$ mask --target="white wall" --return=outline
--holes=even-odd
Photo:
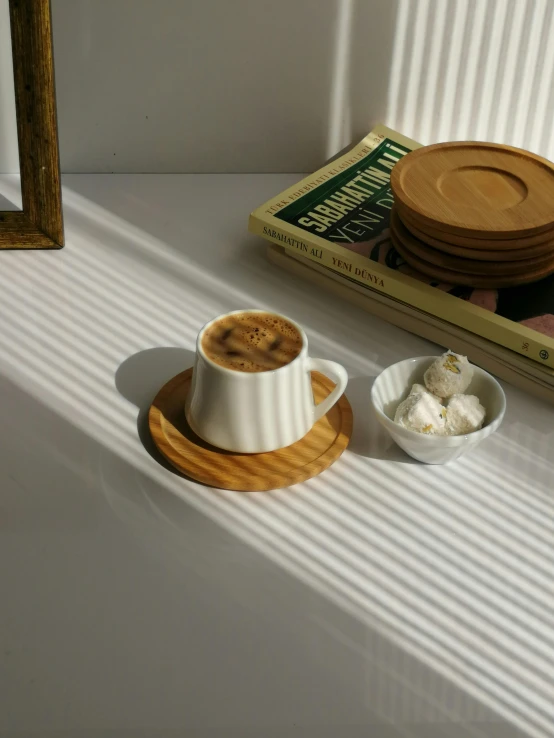
[[[489,139],[526,147],[554,159],[554,0],[279,0],[97,0],[52,0],[62,165],[63,171],[195,171],[307,171],[381,120],[424,143],[455,138]],[[0,0],[0,172],[17,169],[15,133],[5,39],[6,0]]]

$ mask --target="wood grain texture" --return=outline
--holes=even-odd
[[[484,275],[468,274],[438,266],[414,254],[391,229],[391,239],[395,248],[408,264],[418,271],[436,280],[454,285],[461,285],[481,289],[496,289],[527,284],[538,281],[554,273],[554,261],[547,266],[532,269],[528,271],[512,275]]]
[[[526,151],[503,145],[475,142],[451,142],[424,147],[409,153],[396,164],[391,173],[391,188],[402,213],[406,211],[419,222],[448,233],[504,240],[537,234],[554,228],[554,165],[545,159]]]
[[[469,258],[487,261],[494,261],[505,260],[509,261],[532,258],[554,252],[554,234],[550,232],[527,238],[515,239],[508,241],[498,241],[483,239],[470,239],[438,231],[428,226],[419,224],[405,212],[401,213],[395,204],[395,209],[406,227],[418,238],[433,247],[447,253],[464,258]]]
[[[58,248],[63,246],[64,240],[55,91],[50,0],[9,0],[16,110],[23,207],[22,217],[13,217],[4,212],[0,214],[0,248]]]
[[[16,211],[7,211],[5,212],[0,212],[0,249],[47,249],[58,248],[58,246],[33,223],[24,212]]]
[[[353,419],[350,404],[344,394],[325,417],[316,423],[306,436],[291,446],[268,453],[256,454],[239,454],[218,449],[205,443],[192,432],[187,423],[184,412],[185,399],[190,388],[193,369],[189,369],[170,380],[160,391],[154,400],[149,412],[149,427],[154,442],[164,457],[177,469],[195,481],[218,488],[240,491],[265,491],[285,487],[310,479],[326,469],[338,459],[348,445],[352,432]],[[335,386],[331,380],[319,373],[312,372],[312,385],[316,403],[325,398]]]
[[[392,232],[412,254],[436,266],[466,274],[497,276],[518,275],[542,268],[548,269],[554,265],[554,253],[548,254],[530,259],[510,261],[483,261],[455,256],[436,249],[415,237],[403,223],[393,208],[391,212],[390,228]]]

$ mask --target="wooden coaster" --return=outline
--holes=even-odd
[[[539,258],[516,261],[502,261],[498,262],[477,260],[457,257],[434,248],[417,238],[403,222],[393,208],[390,223],[391,231],[412,254],[436,266],[462,273],[473,275],[496,276],[519,275],[542,268],[548,269],[550,266],[554,266],[554,254],[548,254]]]
[[[408,264],[418,271],[434,280],[451,284],[467,286],[479,289],[495,289],[522,285],[538,281],[554,272],[554,263],[548,269],[544,268],[522,273],[517,275],[497,276],[492,275],[488,276],[463,273],[437,266],[413,254],[391,229],[391,239],[395,248]]]
[[[548,160],[526,151],[505,145],[475,142],[450,142],[419,148],[409,153],[396,164],[391,173],[391,187],[396,201],[420,222],[450,233],[504,240],[532,235],[554,229],[554,166]]]
[[[400,218],[413,235],[429,245],[444,252],[463,258],[469,258],[487,261],[514,261],[537,257],[554,253],[554,236],[549,232],[532,237],[507,241],[493,241],[485,239],[471,239],[448,234],[418,223],[407,214],[398,212]]]
[[[353,419],[351,405],[344,394],[328,413],[314,425],[311,431],[299,441],[285,448],[263,454],[240,454],[222,450],[207,444],[192,432],[186,420],[184,411],[185,399],[190,388],[193,368],[181,373],[168,382],[159,392],[149,410],[149,426],[154,443],[165,458],[182,473],[199,482],[217,488],[240,491],[265,491],[285,487],[308,480],[322,472],[338,459],[348,445],[352,432]],[[317,372],[312,372],[312,387],[316,404],[325,398],[335,386],[331,380]]]

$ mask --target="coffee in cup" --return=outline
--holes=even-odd
[[[202,338],[202,348],[208,359],[225,368],[241,372],[263,372],[278,369],[293,361],[300,353],[303,343],[301,333],[289,320],[269,312],[245,311],[226,315],[212,323],[205,331]]]

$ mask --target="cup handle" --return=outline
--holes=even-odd
[[[316,422],[328,412],[340,398],[345,391],[348,381],[348,374],[344,367],[337,363],[329,360],[308,358],[307,367],[309,371],[318,371],[322,373],[326,376],[330,374],[332,379],[336,382],[336,386],[327,397],[314,407],[314,422]]]

